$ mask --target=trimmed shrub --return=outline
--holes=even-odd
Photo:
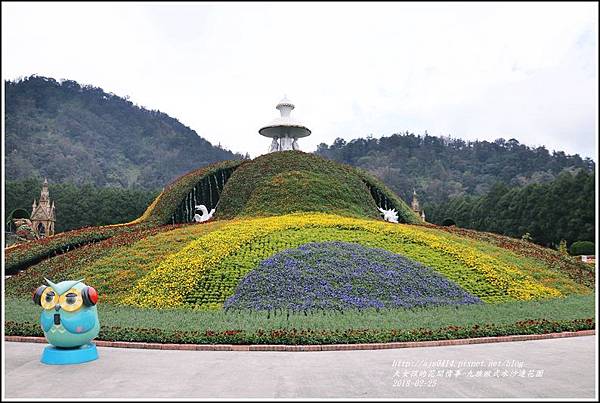
[[[595,246],[593,242],[587,241],[576,241],[571,245],[570,249],[570,253],[572,256],[587,255],[595,255]]]
[[[456,226],[456,224],[454,220],[450,218],[443,219],[442,226],[447,226],[445,227],[452,226]]]
[[[136,342],[193,344],[269,344],[289,345],[379,343],[424,341],[431,340],[444,340],[485,337],[532,334],[541,334],[570,331],[571,332],[595,329],[595,318],[583,318],[585,319],[561,320],[556,321],[544,319],[524,320],[511,323],[489,323],[466,326],[451,326],[433,329],[422,328],[408,329],[360,329],[348,328],[323,330],[286,328],[248,332],[236,329],[221,331],[184,331],[149,328],[137,328],[114,326],[102,326],[97,340]],[[6,321],[5,334],[11,336],[44,336],[39,323]]]

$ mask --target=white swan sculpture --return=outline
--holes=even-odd
[[[194,216],[194,221],[197,222],[203,222],[207,221],[211,219],[215,211],[214,207],[209,213],[205,205],[196,205],[194,210],[201,210],[202,214],[202,215],[196,213]]]
[[[393,209],[385,210],[379,207],[378,208],[378,209],[383,215],[384,220],[389,222],[398,223],[398,214],[395,209]]]

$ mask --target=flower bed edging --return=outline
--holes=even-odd
[[[126,342],[95,340],[94,343],[99,347],[128,348],[169,350],[198,351],[282,351],[286,352],[307,351],[328,351],[361,350],[391,349],[406,348],[449,346],[490,343],[524,341],[596,335],[594,330],[582,330],[581,331],[540,334],[502,336],[447,340],[439,340],[411,342],[371,343],[349,344],[309,345],[243,345],[221,344],[187,344]],[[22,336],[5,336],[5,341],[12,342],[46,343],[46,339],[42,337]]]

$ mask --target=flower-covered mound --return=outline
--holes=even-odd
[[[190,223],[194,221],[195,206],[202,204],[209,210],[216,208],[215,219],[225,219],[241,216],[247,217],[277,215],[305,211],[314,211],[366,218],[379,218],[377,207],[397,209],[401,222],[420,224],[420,219],[408,206],[380,181],[367,173],[356,168],[330,161],[318,156],[297,151],[287,151],[264,155],[252,160],[223,161],[207,165],[177,178],[167,185],[139,218],[129,223],[79,229],[7,249],[5,263],[7,274],[15,274],[51,257],[122,234],[168,224]]]
[[[222,220],[200,224],[159,227],[158,232],[122,227],[108,228],[133,231],[95,242],[57,256],[50,257],[5,281],[7,295],[15,296],[28,295],[47,278],[84,278],[99,290],[102,301],[148,308],[182,308],[221,309],[227,298],[231,297],[242,280],[264,260],[287,249],[296,248],[306,243],[336,241],[354,243],[403,255],[430,268],[485,302],[494,304],[522,300],[540,300],[572,295],[586,295],[594,291],[594,277],[579,275],[581,263],[568,259],[556,260],[552,250],[527,248],[525,244],[516,245],[506,237],[497,236],[492,241],[467,234],[447,232],[441,227],[385,223],[381,220],[360,219],[320,213],[304,213],[272,217]]]
[[[357,244],[341,242],[307,243],[295,249],[289,249],[264,260],[242,280],[234,295],[224,303],[225,309],[280,310],[303,311],[319,309],[334,309],[338,310],[376,308],[410,308],[437,305],[457,305],[481,303],[480,299],[468,293],[431,269],[406,257],[377,248],[367,248]]]
[[[286,249],[294,248],[309,242],[340,241],[356,243],[369,247],[376,247],[406,256],[427,266],[459,285],[462,289],[488,303],[499,303],[517,300],[538,300],[573,294],[589,294],[591,289],[572,280],[555,268],[491,245],[453,235],[431,228],[315,213],[307,213],[263,218],[233,220],[183,246],[178,252],[166,257],[135,283],[121,303],[143,307],[164,308],[191,305],[204,308],[220,309],[227,298],[231,296],[245,275],[257,267],[260,261]]]
[[[296,151],[283,151],[263,155],[240,165],[231,176],[223,190],[215,216],[221,218],[247,217],[280,215],[298,212],[318,212],[365,218],[376,218],[380,217],[377,207],[388,209],[395,208],[401,222],[417,224],[421,222],[419,218],[407,205],[382,183],[359,169],[323,158],[317,155]]]

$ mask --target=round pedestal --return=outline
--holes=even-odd
[[[45,347],[42,355],[41,362],[45,364],[54,365],[62,365],[77,364],[92,361],[98,359],[98,353],[95,344],[91,343],[80,347],[71,349],[60,348],[50,345]]]

